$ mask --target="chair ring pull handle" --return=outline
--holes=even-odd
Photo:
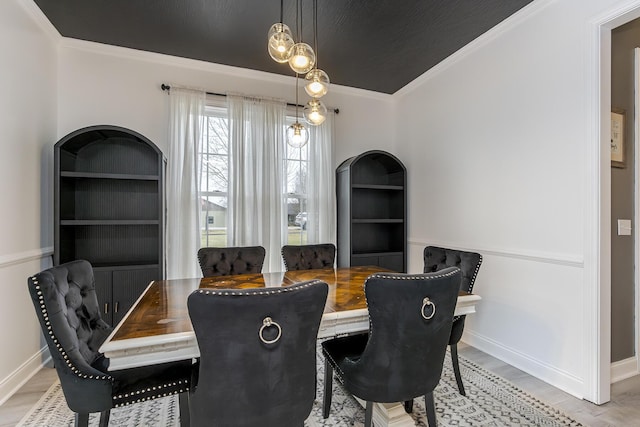
[[[272,344],[276,342],[280,339],[282,330],[279,324],[274,321],[269,317],[267,317],[263,320],[263,324],[259,331],[259,337],[262,342],[266,344]],[[263,332],[265,328],[271,327],[272,326],[276,327],[278,330],[277,336],[271,340],[264,339]]]
[[[426,320],[430,320],[434,316],[436,311],[436,307],[434,303],[428,298],[430,297],[424,297],[421,309],[421,313],[422,317]],[[432,311],[430,315],[425,315],[425,308],[429,306],[432,306]]]

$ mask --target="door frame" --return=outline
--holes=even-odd
[[[586,285],[584,311],[585,389],[584,398],[597,404],[607,403],[610,399],[611,383],[611,199],[610,143],[611,79],[611,30],[640,16],[640,0],[635,0],[621,7],[613,8],[591,21],[592,25],[591,39],[593,48],[589,60],[592,65],[588,71],[590,76],[589,103],[592,143],[589,150],[585,181],[588,187],[588,193],[585,226],[585,279]]]
[[[634,136],[633,140],[634,154],[632,158],[634,169],[634,210],[633,225],[634,231],[633,235],[634,241],[634,265],[635,317],[634,346],[635,350],[635,354],[633,358],[635,362],[635,371],[637,374],[640,367],[638,357],[640,353],[640,341],[639,337],[640,325],[640,272],[638,268],[639,264],[638,257],[640,253],[640,227],[637,226],[640,224],[640,193],[639,189],[640,177],[640,137],[639,133],[640,119],[640,47],[635,47],[634,52],[634,104],[633,122]]]

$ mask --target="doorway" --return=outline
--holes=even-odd
[[[595,124],[589,168],[596,181],[589,177],[591,211],[587,216],[587,225],[598,231],[593,233],[587,232],[587,253],[585,259],[592,262],[585,263],[588,285],[592,290],[586,294],[585,315],[585,341],[588,354],[585,381],[585,399],[598,404],[605,403],[610,400],[612,372],[612,266],[617,268],[612,261],[612,238],[615,224],[617,237],[617,220],[630,218],[612,218],[611,121],[611,110],[616,107],[612,102],[612,32],[618,28],[640,16],[640,1],[635,1],[621,9],[609,10],[607,14],[594,22],[594,32],[597,40],[593,72],[593,91],[590,95],[594,101],[592,112]],[[632,109],[626,113],[627,121],[636,121]],[[635,296],[631,301],[635,313],[637,304]],[[635,250],[635,243],[632,242],[632,254]],[[634,337],[634,353],[637,354]],[[635,275],[632,283],[635,290]],[[631,219],[636,219],[633,213]]]

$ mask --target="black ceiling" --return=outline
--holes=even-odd
[[[332,83],[386,93],[395,92],[456,51],[528,4],[533,0],[318,0],[318,41],[319,67],[328,73]],[[62,36],[153,52],[293,76],[288,65],[275,63],[267,53],[266,37],[269,27],[280,18],[280,0],[34,0]],[[313,45],[312,0],[303,0],[303,40]],[[295,0],[284,0],[284,21],[295,32]]]

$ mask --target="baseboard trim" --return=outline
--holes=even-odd
[[[584,399],[584,390],[585,384],[581,379],[567,372],[561,370],[544,362],[538,360],[509,347],[503,345],[496,341],[470,330],[465,330],[463,337],[464,342],[523,371],[535,377],[580,399]]]
[[[640,374],[638,367],[638,362],[637,357],[634,356],[623,360],[611,363],[611,382],[612,384],[637,375]]]
[[[44,366],[51,360],[49,349],[45,346],[25,362],[17,369],[7,377],[0,382],[0,405],[2,405]]]

